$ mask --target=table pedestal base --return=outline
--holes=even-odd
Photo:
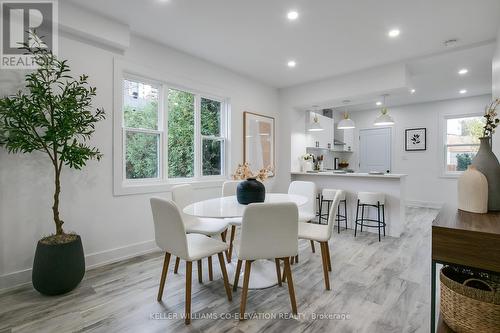
[[[278,284],[276,270],[276,266],[274,261],[268,260],[257,260],[252,262],[251,269],[249,284],[249,289],[263,289],[268,288],[274,286]],[[231,284],[235,283],[234,282],[234,276],[236,268],[237,259],[233,258],[232,262],[226,265]],[[245,264],[243,260],[238,286],[240,289],[243,284]],[[283,266],[281,270],[283,270]]]

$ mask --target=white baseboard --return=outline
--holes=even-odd
[[[150,240],[148,241],[142,242],[129,245],[112,249],[94,253],[86,255],[86,266],[87,270],[98,267],[108,264],[128,259],[132,257],[138,256],[144,254],[156,251],[158,248],[154,240]]]
[[[89,254],[85,256],[86,266],[87,270],[102,266],[108,264],[128,259],[137,256],[157,251],[158,249],[154,240],[151,240],[143,242],[137,243],[104,251]],[[15,288],[31,283],[31,279],[32,269],[27,269],[25,270],[17,271],[0,276],[0,293],[3,293]]]
[[[406,206],[413,207],[431,208],[434,209],[441,209],[443,205],[443,203],[441,202],[430,202],[414,200],[406,200],[405,202]]]

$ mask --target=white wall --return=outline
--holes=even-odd
[[[456,203],[456,196],[457,178],[446,178],[441,176],[441,158],[443,151],[440,140],[439,123],[441,118],[445,115],[458,115],[470,113],[482,113],[485,105],[490,102],[491,95],[480,96],[435,102],[423,103],[389,108],[390,115],[395,119],[395,124],[392,128],[392,167],[391,172],[396,173],[408,174],[407,181],[407,199],[409,204],[436,206],[446,202]],[[359,129],[374,128],[373,123],[380,111],[376,110],[352,112],[351,117],[356,123],[353,152],[350,163],[357,167],[359,160]],[[423,127],[427,128],[427,151],[406,152],[404,146],[404,135],[405,129]],[[497,157],[500,150],[500,147],[495,147]]]
[[[492,63],[492,94],[493,98],[500,98],[500,26],[499,28],[497,38],[496,51]],[[497,133],[493,136],[492,143],[493,148],[500,147],[500,135],[497,129]],[[500,161],[500,154],[497,153],[496,156]]]
[[[500,28],[499,28],[497,36],[496,52],[492,63],[492,81],[493,85],[492,89],[493,93],[493,97],[498,98],[500,98]]]
[[[105,154],[101,162],[92,162],[82,171],[67,170],[63,171],[61,213],[67,231],[75,231],[82,236],[88,267],[155,249],[152,219],[148,199],[151,195],[112,196],[112,171],[113,59],[117,56],[130,62],[171,73],[173,77],[182,77],[192,81],[215,87],[231,99],[231,170],[242,160],[242,111],[250,111],[278,117],[278,95],[276,90],[194,57],[134,36],[130,40],[130,46],[122,56],[108,48],[66,36],[60,36],[59,55],[68,60],[74,74],[86,73],[97,90],[94,106],[102,106],[107,112],[107,119],[98,125],[92,142]],[[51,214],[51,197],[53,189],[51,167],[47,159],[42,154],[22,155],[9,155],[0,147],[0,289],[30,281],[33,256],[37,240],[43,236],[52,233],[54,229]],[[220,193],[220,188],[208,188],[197,192],[198,198],[212,197]],[[278,163],[276,173],[280,173],[281,169]],[[272,186],[273,180],[266,184]]]

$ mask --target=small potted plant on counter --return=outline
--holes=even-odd
[[[0,145],[4,146],[9,153],[24,153],[41,152],[50,159],[54,176],[54,189],[52,210],[55,233],[38,241],[32,271],[32,282],[35,289],[44,294],[53,295],[65,293],[75,288],[83,278],[85,271],[85,260],[80,235],[65,232],[60,212],[61,172],[66,167],[79,170],[83,168],[88,160],[101,158],[101,154],[97,148],[89,146],[88,141],[94,132],[96,123],[105,118],[104,109],[92,109],[92,100],[96,93],[96,89],[90,86],[86,74],[74,79],[69,73],[70,69],[66,60],[58,60],[48,49],[24,45],[24,49],[33,56],[38,68],[25,76],[26,88],[15,95],[0,98]]]
[[[307,153],[301,156],[301,164],[302,172],[309,172],[314,170],[314,155],[310,153]]]

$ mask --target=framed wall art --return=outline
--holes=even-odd
[[[413,128],[405,130],[405,151],[425,151],[427,147],[426,144],[426,128]]]
[[[250,112],[244,112],[244,129],[243,133],[244,137],[244,162],[248,162],[251,170],[255,172],[259,170],[270,166],[274,170],[275,170],[275,118]],[[274,177],[274,171],[273,171],[267,176]]]

